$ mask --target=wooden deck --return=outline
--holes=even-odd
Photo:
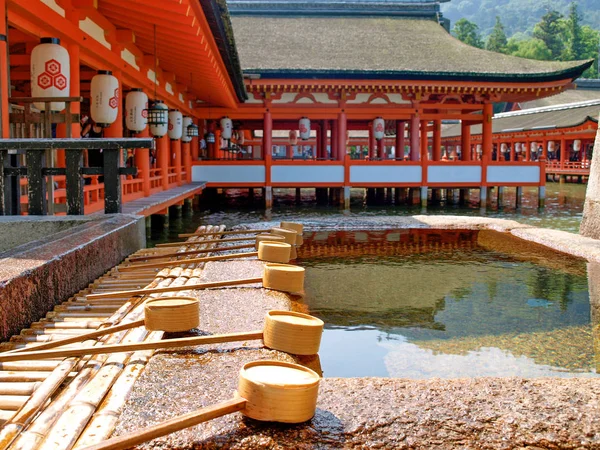
[[[177,187],[156,193],[148,197],[144,197],[124,203],[122,212],[125,214],[131,214],[148,216],[156,213],[180,202],[187,198],[201,193],[206,186],[206,182],[193,182]]]

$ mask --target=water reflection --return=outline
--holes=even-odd
[[[321,352],[325,376],[362,376],[371,375],[421,378],[435,376],[447,377],[466,376],[595,376],[598,363],[595,357],[587,278],[584,263],[569,263],[561,270],[555,261],[544,266],[517,259],[507,254],[476,249],[472,251],[453,250],[383,258],[371,257],[303,260],[307,272],[305,301],[311,311],[327,323]]]

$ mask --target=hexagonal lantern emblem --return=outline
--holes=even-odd
[[[64,90],[67,86],[67,79],[64,75],[60,74],[58,74],[58,75],[54,77],[54,86],[60,90]]]
[[[116,109],[118,106],[118,99],[114,97],[110,99],[109,100],[109,106],[114,109]]]
[[[51,59],[45,63],[45,70],[48,74],[52,75],[56,75],[60,73],[61,71],[61,66],[60,62],[56,61],[55,59]]]
[[[173,130],[173,124],[174,123],[170,122],[168,124],[168,130],[171,131]]]
[[[53,83],[52,77],[48,74],[44,72],[38,76],[37,82],[39,87],[43,89],[47,89],[51,87],[52,87]]]

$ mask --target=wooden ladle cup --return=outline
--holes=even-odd
[[[102,293],[94,294],[89,294],[85,297],[91,303],[95,300],[110,298],[118,298],[128,296],[134,296],[170,292],[200,289],[205,289],[258,283],[262,283],[264,288],[296,294],[303,292],[305,269],[301,267],[292,265],[272,263],[267,263],[265,266],[263,276],[259,278],[252,278],[232,280],[195,284],[189,284],[181,286],[171,286],[159,288],[150,288]]]
[[[266,315],[263,331],[257,331],[206,336],[170,339],[166,340],[65,349],[39,350],[39,346],[32,351],[8,352],[0,354],[0,362],[55,358],[161,349],[203,345],[220,343],[262,339],[265,346],[271,349],[298,355],[313,355],[318,353],[324,324],[319,318],[300,313],[285,311],[269,311]],[[181,303],[181,299],[198,301],[188,297],[164,297],[148,302],[145,311],[146,316],[145,325],[149,330],[174,331],[185,331],[198,326],[199,315],[194,313],[189,301]],[[179,314],[183,317],[181,323],[176,319]],[[66,343],[66,340],[54,342],[55,346],[59,342]],[[68,343],[73,343],[74,338],[70,338]],[[108,334],[109,330],[105,329],[103,334]],[[138,326],[145,324],[138,322]]]
[[[226,255],[221,255],[199,258],[193,258],[182,260],[176,260],[133,264],[119,268],[119,272],[135,272],[140,270],[161,268],[170,267],[183,264],[196,264],[206,262],[255,257],[262,261],[269,262],[286,264],[290,262],[292,254],[293,246],[283,242],[260,241],[258,245],[258,251],[254,252],[238,253]],[[181,253],[176,256],[185,255],[185,253]],[[140,259],[148,259],[146,258],[137,258]]]
[[[285,362],[265,360],[247,363],[240,370],[237,393],[232,399],[182,415],[153,426],[105,441],[99,444],[84,448],[80,450],[122,450],[197,424],[238,411],[254,420],[287,423],[303,423],[315,415],[320,378],[317,373],[305,367]]]

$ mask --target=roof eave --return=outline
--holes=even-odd
[[[212,32],[214,36],[220,53],[235,91],[238,101],[243,102],[248,98],[245,86],[240,62],[234,38],[232,26],[227,8],[226,0],[198,0],[203,10]]]
[[[574,66],[554,72],[509,74],[495,73],[440,72],[404,71],[374,71],[352,70],[312,70],[290,69],[245,69],[243,74],[264,79],[357,79],[382,80],[414,80],[437,81],[501,82],[519,82],[523,81],[536,82],[548,82],[564,80],[574,80],[578,78],[593,64],[594,60],[589,60]]]

